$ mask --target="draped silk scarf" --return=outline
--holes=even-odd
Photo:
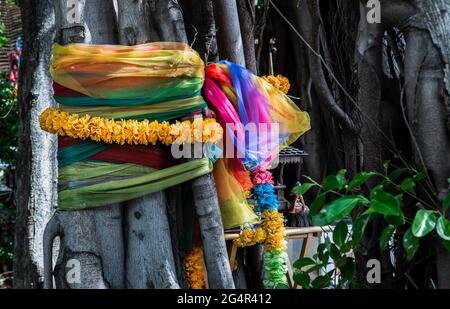
[[[173,159],[170,153],[170,147],[161,145],[120,145],[76,139],[63,136],[59,138],[58,156],[59,168],[59,186],[58,209],[63,210],[75,210],[102,206],[132,199],[188,181],[214,171],[224,227],[229,228],[255,222],[257,218],[249,206],[244,195],[246,179],[243,175],[246,169],[252,170],[275,160],[279,150],[290,144],[310,128],[308,115],[300,110],[288,97],[263,80],[238,65],[228,62],[209,65],[206,69],[198,54],[184,43],[157,42],[133,46],[73,44],[63,46],[56,44],[53,49],[51,72],[54,83],[55,100],[59,105],[59,111],[72,115],[99,117],[114,120],[156,121],[161,122],[189,119],[202,113],[207,106],[212,109],[225,134],[234,152],[241,156],[215,160],[215,165],[207,158],[186,162]],[[249,139],[244,136],[248,124],[257,124],[259,139]],[[67,123],[52,126],[70,126],[69,118]],[[233,130],[228,128],[229,123],[233,125]]]

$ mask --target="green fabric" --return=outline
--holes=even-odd
[[[58,203],[58,209],[63,210],[77,210],[108,205],[134,199],[152,193],[157,192],[204,175],[211,173],[213,168],[213,163],[207,158],[191,161],[161,170],[155,170],[148,174],[135,177],[132,172],[135,168],[132,163],[122,168],[116,166],[121,164],[102,162],[98,167],[97,172],[105,171],[110,175],[114,177],[115,173],[130,174],[129,178],[104,182],[81,187],[74,189],[63,190],[59,192]],[[61,169],[60,176],[63,179],[79,180],[68,176],[73,176],[74,170],[67,169],[69,175],[64,175],[65,169]],[[82,172],[79,179],[83,179],[95,177],[95,172],[86,171],[87,175]],[[139,164],[135,167],[143,168]],[[117,171],[109,172],[110,169]],[[96,177],[104,176],[100,174]],[[91,162],[92,165],[97,162]],[[110,165],[109,169],[107,165]]]
[[[84,141],[77,144],[70,146],[64,147],[59,149],[57,157],[58,159],[58,166],[61,170],[61,168],[71,164],[85,160],[108,148],[108,145],[104,143],[99,143],[92,141]]]
[[[130,177],[138,175],[143,175],[154,172],[155,169],[146,166],[129,163],[113,164],[103,161],[89,161],[85,162],[78,162],[62,168],[60,170],[59,182],[68,182],[74,180],[72,179],[83,180],[92,179],[100,176],[116,176],[121,177],[125,176]]]
[[[183,117],[190,113],[195,112],[208,106],[205,103],[191,108],[180,110],[175,111],[156,114],[149,114],[134,116],[127,118],[114,118],[117,119],[126,119],[143,120],[148,119],[149,121],[153,121],[155,120],[159,122],[172,120],[175,119]]]
[[[70,106],[134,106],[149,105],[171,101],[186,99],[196,97],[201,95],[201,91],[194,92],[195,93],[169,97],[156,97],[137,99],[99,99],[92,97],[85,96],[77,97],[68,97],[54,96],[56,102],[63,105]]]
[[[102,98],[106,98],[115,100],[119,99],[142,98],[151,98],[149,97],[159,98],[176,97],[196,93],[202,88],[203,82],[203,77],[181,77],[179,78],[174,78],[157,81],[152,82],[152,86],[150,89],[149,85],[138,85],[132,92],[109,92],[107,91],[102,93]]]
[[[151,106],[144,106],[139,109],[135,109],[127,107],[114,107],[102,106],[90,107],[80,106],[80,107],[60,105],[60,111],[67,112],[71,114],[85,115],[87,114],[93,117],[99,116],[105,118],[118,120],[123,119],[129,119],[142,120],[146,119],[150,121],[156,120],[159,121],[165,121],[183,117],[189,114],[207,107],[206,103],[201,99],[194,100],[188,99],[192,101],[191,105],[182,104],[186,107],[171,108],[171,104],[165,104],[165,108],[157,111]],[[173,103],[184,102],[182,100]]]

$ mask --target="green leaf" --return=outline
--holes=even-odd
[[[339,186],[340,186],[339,182],[336,176],[334,175],[329,175],[331,176],[327,176],[323,184],[323,190],[327,191],[334,190],[339,190]]]
[[[311,284],[314,289],[322,289],[329,285],[329,284],[331,280],[331,276],[327,274],[327,275],[320,276],[313,280]]]
[[[445,249],[449,252],[450,252],[450,241],[443,240],[442,243]]]
[[[309,258],[301,258],[294,262],[293,267],[298,269],[300,270],[304,267],[306,266],[315,265],[316,263],[313,259]]]
[[[318,271],[323,267],[325,266],[321,264],[319,264],[314,266],[313,266],[309,268],[306,270],[304,271],[307,273],[313,273]]]
[[[336,178],[338,182],[339,186],[338,189],[340,190],[344,189],[347,184],[347,181],[346,176],[347,170],[343,169],[341,170],[340,170],[336,176]]]
[[[406,233],[404,234],[403,239],[403,246],[405,250],[407,256],[407,260],[410,261],[412,260],[418,248],[419,244],[419,238],[416,237],[412,234],[411,229],[408,229]]]
[[[320,194],[313,202],[310,207],[310,214],[311,216],[315,216],[322,208],[325,202],[327,192],[323,192],[325,193]]]
[[[333,260],[335,260],[341,257],[342,256],[340,251],[338,247],[334,244],[332,244],[330,248],[330,255]]]
[[[385,161],[383,164],[385,175],[387,175],[390,165],[391,161],[387,160],[389,161]]]
[[[356,174],[352,181],[351,181],[349,185],[348,190],[351,191],[357,188],[358,188],[369,180],[369,179],[377,174],[373,172],[364,172]]]
[[[330,255],[328,249],[329,249],[331,244],[329,243],[320,243],[317,249],[317,254],[318,258],[321,262],[322,265],[327,265],[329,260]]]
[[[349,253],[353,247],[353,240],[349,240],[349,241],[343,244],[340,249],[341,251],[341,253],[346,254],[344,253]]]
[[[336,226],[333,232],[333,240],[335,244],[339,247],[340,247],[344,244],[348,234],[348,227],[346,222],[342,221],[340,221]]]
[[[438,220],[437,222],[436,229],[438,234],[441,238],[445,240],[450,241],[450,221],[445,218],[446,217],[441,216]]]
[[[352,210],[357,206],[361,204],[367,204],[370,202],[362,196],[344,196],[330,203],[326,209],[325,215],[327,224],[331,224],[335,221],[340,220],[351,213]]]
[[[353,225],[353,244],[355,248],[356,248],[361,240],[363,234],[371,216],[369,215],[361,215],[361,216],[357,218]]]
[[[287,284],[279,283],[278,285],[277,283],[276,289],[290,289],[290,288]]]
[[[415,181],[411,178],[405,178],[401,183],[400,185],[401,189],[405,191],[415,195],[415,189],[416,185]]]
[[[348,281],[352,279],[354,275],[356,270],[356,266],[353,258],[349,257],[347,257],[346,263],[341,267],[339,268],[341,272],[341,276],[343,280],[347,280]]]
[[[393,171],[393,172],[389,174],[388,178],[392,181],[394,182],[404,173],[410,170],[406,168],[400,168]]]
[[[450,206],[450,192],[449,192],[444,200],[443,204],[443,208],[444,214],[446,213]]]
[[[389,242],[392,237],[392,236],[396,230],[396,227],[392,225],[388,225],[383,231],[380,240],[380,249],[383,251],[387,249]]]
[[[388,193],[378,187],[371,191],[371,208],[376,212],[381,214],[385,216],[400,216],[401,212],[399,201],[392,194]]]
[[[425,236],[433,231],[436,226],[437,221],[437,217],[434,211],[424,210],[420,209],[417,213],[413,222],[411,228],[413,235],[420,238]]]
[[[319,213],[312,217],[313,224],[316,226],[324,226],[329,225],[325,210],[323,210],[319,212]]]
[[[427,177],[427,173],[424,171],[423,171],[418,174],[414,176],[414,180],[417,182],[419,182],[423,180]]]
[[[294,187],[292,191],[297,195],[303,195],[309,191],[309,190],[315,186],[315,184],[311,183],[305,183],[299,186]]]
[[[322,265],[327,265],[329,261],[330,257],[330,255],[329,251],[324,251],[324,252],[318,255],[320,262],[321,260]]]
[[[406,221],[403,212],[401,212],[399,216],[387,216],[386,215],[385,220],[388,224],[393,225],[397,227],[402,225],[406,223]]]
[[[310,286],[311,279],[308,273],[298,271],[294,273],[293,278],[294,282],[301,286],[303,288],[309,288]]]

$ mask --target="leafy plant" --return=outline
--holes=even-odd
[[[16,89],[8,83],[6,73],[0,74],[0,133],[0,161],[14,165],[15,161],[17,141],[17,132],[19,123],[18,120],[18,109]]]
[[[386,250],[391,240],[396,233],[407,224],[404,211],[406,200],[416,200],[419,208],[403,237],[403,247],[407,260],[412,261],[419,247],[420,239],[434,232],[442,241],[444,246],[450,251],[450,222],[445,216],[450,207],[450,194],[445,198],[442,208],[429,205],[418,197],[415,189],[421,181],[425,179],[427,173],[421,173],[411,168],[398,168],[389,173],[389,162],[385,166],[385,173],[369,172],[358,173],[350,181],[346,177],[346,170],[341,170],[335,175],[329,175],[321,185],[307,176],[308,182],[293,189],[295,194],[304,194],[314,188],[318,188],[319,192],[310,207],[310,214],[315,225],[322,226],[336,224],[332,234],[332,239],[325,237],[325,242],[319,245],[317,252],[312,258],[305,258],[298,260],[294,263],[295,272],[294,281],[304,288],[348,288],[356,283],[354,279],[356,270],[355,260],[352,253],[358,248],[366,227],[372,219],[383,217],[386,225],[379,241],[380,250]],[[370,180],[372,184],[371,189],[366,191],[361,189]],[[358,215],[353,211],[358,208]],[[348,223],[353,227],[348,230]],[[312,274],[317,274],[314,280]]]
[[[0,48],[1,48],[6,44],[10,41],[9,40],[6,36],[5,32],[5,28],[3,24],[4,23],[0,23]]]

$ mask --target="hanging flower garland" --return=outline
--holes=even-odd
[[[285,235],[284,218],[282,214],[278,212],[278,201],[275,194],[273,177],[270,171],[263,168],[259,168],[253,172],[253,185],[254,183],[253,195],[257,203],[255,211],[260,214],[261,220],[261,227],[255,229],[251,228],[246,228],[242,230],[239,238],[234,240],[234,244],[240,247],[247,247],[255,245],[259,243],[263,243],[265,252],[264,257],[265,273],[266,277],[264,281],[264,285],[271,288],[276,288],[281,284],[286,286],[287,282],[286,276],[287,270],[287,260]]]
[[[185,256],[185,274],[189,290],[190,289],[206,289],[205,272],[204,262],[203,255],[203,250],[201,245],[194,242],[192,250],[188,251]]]
[[[239,238],[233,241],[239,247],[245,247],[252,246],[259,243],[263,243],[265,252],[264,257],[265,276],[264,285],[270,288],[275,288],[281,285],[287,285],[286,272],[287,274],[287,261],[288,259],[286,251],[287,245],[285,238],[286,232],[284,225],[284,218],[282,214],[278,212],[278,200],[275,193],[273,177],[272,173],[265,168],[258,168],[252,173],[253,191],[246,195],[252,195],[256,201],[255,212],[261,215],[261,227],[256,229],[248,228],[242,230]],[[285,77],[281,75],[274,75],[261,77],[284,93],[288,93],[290,86],[289,80]]]
[[[278,212],[278,200],[275,194],[273,178],[271,172],[263,168],[258,168],[253,175],[253,182],[255,186],[253,194],[257,202],[257,206],[256,211],[261,213],[261,226],[267,235],[264,241],[264,247],[265,251],[264,258],[265,272],[266,278],[264,281],[264,285],[270,288],[275,288],[281,285],[287,285],[286,275],[287,269],[286,262],[287,264],[286,244],[285,237],[286,233],[284,225],[284,218],[282,214]]]
[[[234,244],[238,247],[243,248],[253,246],[257,244],[262,243],[265,241],[266,237],[266,231],[262,228],[258,228],[254,229],[250,228],[245,228],[241,233],[240,237],[234,240]]]
[[[275,75],[263,76],[262,79],[269,83],[282,92],[286,94],[289,92],[291,86],[288,78],[285,77],[279,74],[280,75],[273,76]]]
[[[184,143],[203,142],[217,143],[221,140],[223,133],[222,127],[212,118],[205,119],[197,118],[192,121],[187,120],[182,122],[177,121],[172,124],[166,121],[162,122],[145,120],[141,121],[133,120],[117,120],[100,117],[93,117],[89,115],[80,116],[77,114],[70,114],[66,112],[62,112],[55,108],[49,108],[41,114],[39,119],[41,128],[47,132],[82,140],[89,139],[98,142],[102,142],[110,144],[115,143],[121,145],[127,144],[132,145],[155,145],[158,141],[165,145],[170,145],[176,142],[180,144]]]

